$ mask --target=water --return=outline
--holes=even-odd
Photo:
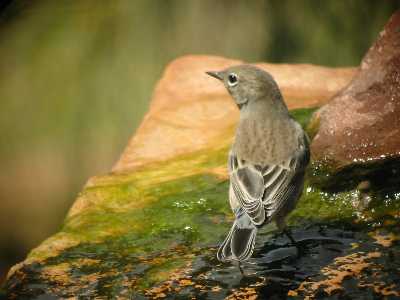
[[[179,298],[186,299],[224,299],[229,296],[233,299],[251,297],[259,297],[256,299],[286,299],[289,293],[292,297],[302,299],[308,295],[318,295],[319,299],[333,299],[337,297],[353,299],[367,299],[373,294],[369,288],[362,288],[361,285],[378,285],[377,278],[366,277],[362,273],[374,263],[380,271],[379,275],[382,282],[399,282],[400,255],[391,256],[390,267],[388,261],[390,253],[364,232],[357,231],[353,228],[339,228],[335,226],[321,224],[302,229],[298,228],[292,231],[296,241],[296,246],[292,245],[287,237],[281,234],[261,234],[252,259],[243,264],[244,277],[236,264],[218,262],[215,257],[214,249],[206,251],[206,253],[197,255],[188,273],[163,285],[154,287],[146,291],[145,295],[157,298],[160,293],[165,294],[165,299],[176,299],[179,291]],[[330,276],[322,277],[319,271],[324,268],[330,269],[332,273],[348,272],[343,282],[338,281],[341,275],[331,276],[331,282],[327,281],[325,286],[322,282]],[[335,259],[345,257],[349,264],[354,263],[353,270],[343,270]],[[321,282],[313,288],[302,290],[302,286],[312,282]],[[363,259],[363,255],[377,252],[382,256]],[[389,273],[387,267],[396,269],[396,273]],[[399,284],[393,291],[399,297]],[[349,279],[354,281],[353,286],[344,286],[349,283]],[[376,292],[373,299],[379,299],[380,295]],[[329,293],[325,288],[332,289]]]
[[[63,259],[78,260],[97,260],[96,264],[89,266],[75,264],[65,272],[70,281],[61,286],[54,286],[58,276],[62,277],[64,272],[58,271],[52,277],[53,285],[38,275],[51,265],[58,265],[59,258],[50,259],[43,264],[34,264],[23,270],[27,277],[13,289],[18,292],[18,299],[48,299],[72,296],[76,294],[89,297],[113,297],[117,295],[129,299],[293,299],[303,299],[307,296],[313,296],[319,299],[398,299],[400,295],[400,260],[399,243],[390,232],[398,233],[398,228],[378,229],[375,237],[357,225],[321,224],[310,224],[306,226],[292,228],[292,234],[296,241],[294,246],[285,235],[274,231],[260,232],[253,257],[242,265],[244,277],[241,273],[236,263],[221,263],[215,258],[216,247],[202,247],[194,249],[187,247],[178,247],[173,251],[154,253],[148,256],[125,256],[120,252],[114,252],[106,249],[102,252],[92,252],[81,247],[70,249],[63,254]],[[149,273],[156,273],[164,263],[176,261],[179,256],[185,261],[172,271],[164,265],[167,276],[155,284],[149,281]],[[146,277],[147,282],[140,280]]]

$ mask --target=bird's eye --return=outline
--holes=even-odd
[[[235,86],[238,82],[238,78],[236,74],[234,73],[232,73],[228,75],[228,85],[232,87],[233,86]]]

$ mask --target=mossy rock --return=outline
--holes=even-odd
[[[44,296],[59,298],[76,297],[80,298],[173,299],[215,299],[249,297],[274,294],[283,297],[301,297],[318,293],[357,293],[360,297],[372,291],[399,295],[398,275],[393,275],[387,270],[390,251],[399,250],[397,240],[399,220],[397,196],[393,195],[383,206],[381,202],[374,208],[361,213],[354,208],[360,193],[356,191],[333,194],[323,192],[306,182],[305,190],[296,210],[289,216],[289,223],[295,238],[298,242],[297,249],[288,243],[287,239],[270,226],[260,233],[254,257],[244,268],[249,275],[243,278],[234,264],[218,262],[215,257],[216,248],[230,228],[232,217],[227,200],[228,182],[225,168],[231,133],[218,146],[178,157],[164,162],[148,164],[130,172],[110,174],[93,178],[80,194],[59,232],[30,253],[27,259],[11,271],[4,287],[4,294],[11,299],[39,299]],[[340,282],[331,275],[342,268],[337,258],[342,258],[350,266],[355,266],[355,271],[350,274],[364,289],[344,289],[344,276]],[[291,111],[293,116],[306,127],[313,109]],[[379,282],[367,274],[364,266],[374,266]],[[389,265],[400,267],[400,257],[396,254]],[[325,285],[330,280],[336,284],[331,291]]]

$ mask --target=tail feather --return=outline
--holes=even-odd
[[[257,229],[251,221],[247,214],[244,214],[237,219],[236,219],[232,227],[224,241],[221,245],[217,253],[218,260],[222,261],[229,260],[233,260],[244,261],[250,258],[253,252],[254,248]]]

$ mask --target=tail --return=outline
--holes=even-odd
[[[231,260],[244,261],[250,258],[253,252],[255,243],[255,239],[257,234],[257,229],[247,214],[244,213],[237,217],[231,229],[226,238],[220,247],[217,253],[217,257],[219,261]]]

